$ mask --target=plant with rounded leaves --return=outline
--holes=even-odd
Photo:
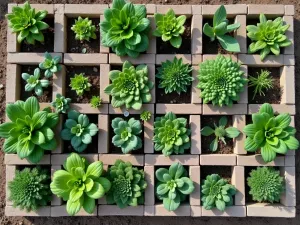
[[[247,79],[243,78],[244,72],[240,68],[241,65],[230,58],[227,58],[219,54],[215,59],[211,60],[206,60],[199,65],[200,67],[198,78],[199,80],[198,87],[201,91],[200,97],[203,98],[203,103],[207,104],[211,101],[213,105],[223,106],[224,105],[232,106],[233,101],[239,101],[239,95],[244,89],[245,84],[247,83]]]
[[[175,211],[180,205],[180,203],[186,199],[187,195],[191,194],[194,190],[194,185],[192,180],[188,176],[186,169],[179,163],[173,163],[169,168],[169,170],[165,168],[160,168],[155,171],[157,181],[156,190],[156,195],[158,199],[163,200],[163,204],[165,209],[169,211]]]
[[[71,87],[71,90],[75,90],[77,95],[80,96],[82,96],[85,91],[90,91],[90,87],[93,86],[88,82],[88,78],[83,76],[85,75],[82,73],[79,74],[74,74],[76,75],[72,78],[70,78],[71,82],[69,86]]]
[[[61,132],[61,138],[64,140],[71,141],[71,144],[75,151],[80,152],[84,151],[87,147],[92,141],[92,136],[96,135],[98,131],[98,127],[94,123],[90,123],[89,120],[88,116],[84,114],[80,114],[80,113],[74,110],[70,110],[68,113],[68,118],[64,124],[64,128]]]
[[[107,178],[111,181],[112,187],[106,196],[106,200],[108,204],[117,204],[119,208],[125,208],[128,206],[136,206],[144,203],[144,193],[147,186],[145,179],[145,175],[143,170],[139,170],[137,167],[133,167],[130,162],[125,162],[119,159],[113,165],[108,168],[107,174]]]
[[[227,206],[232,206],[233,204],[233,196],[235,195],[237,191],[235,187],[227,182],[226,180],[222,178],[217,174],[211,174],[213,175],[208,175],[204,181],[202,186],[201,189],[203,196],[201,199],[203,206],[206,210],[210,210],[214,208],[216,208],[221,211],[224,211]]]
[[[111,79],[111,84],[105,88],[104,92],[112,96],[112,100],[111,103],[113,107],[120,107],[125,105],[127,109],[132,108],[138,110],[141,108],[143,103],[147,103],[151,101],[152,97],[150,91],[154,87],[154,83],[148,79],[148,69],[147,65],[139,65],[135,68],[130,62],[126,61],[123,64],[122,71],[114,70],[110,71],[109,75],[110,81]]]
[[[249,82],[248,87],[254,87],[254,92],[252,100],[253,100],[258,92],[260,96],[265,96],[265,94],[263,91],[263,89],[268,90],[273,88],[274,79],[273,78],[269,76],[271,72],[270,72],[267,70],[261,70],[261,73],[257,73],[257,77],[249,76]]]
[[[75,39],[77,40],[84,41],[82,40],[90,41],[90,38],[95,39],[97,38],[96,33],[96,29],[95,25],[92,24],[92,20],[88,20],[90,19],[88,18],[83,19],[83,18],[79,16],[76,20],[75,18],[75,23],[71,28],[72,32],[73,30],[75,34]]]
[[[190,129],[186,129],[187,123],[187,119],[183,118],[177,118],[175,114],[169,111],[165,116],[161,117],[157,117],[154,124],[154,134],[155,134],[153,138],[155,151],[161,151],[165,156],[169,156],[174,153],[177,154],[184,154],[185,150],[191,147],[190,139],[189,137],[191,133]]]
[[[146,121],[150,120],[150,119],[152,115],[152,113],[150,111],[146,110],[145,110],[140,114],[140,118],[142,121]]]
[[[44,61],[39,64],[39,68],[43,70],[45,70],[45,72],[44,74],[46,78],[49,78],[53,76],[53,73],[59,72],[62,68],[60,64],[59,63],[61,60],[61,56],[55,56],[52,58],[51,54],[50,54],[47,52],[45,52],[45,57]]]
[[[155,76],[160,80],[158,88],[164,88],[166,94],[171,93],[176,91],[179,95],[182,92],[187,92],[187,86],[191,85],[191,83],[194,79],[191,75],[192,68],[189,64],[185,64],[182,62],[182,58],[178,59],[175,56],[172,62],[168,60],[166,62],[162,62],[161,67],[158,68],[158,72]]]
[[[92,96],[91,100],[90,101],[91,107],[95,108],[99,108],[101,106],[102,98],[101,100],[100,96]]]
[[[44,79],[40,80],[40,69],[38,68],[36,68],[33,75],[31,75],[27,73],[22,73],[22,77],[27,83],[25,86],[25,91],[29,92],[33,90],[34,90],[36,95],[39,96],[43,95],[43,88],[47,88],[48,87],[50,83],[49,81]]]
[[[69,103],[70,105],[71,100],[70,98],[66,98],[60,94],[58,92],[56,95],[56,99],[51,104],[52,107],[54,107],[56,112],[59,113],[66,113],[69,108],[70,108]]]
[[[63,166],[64,170],[58,170],[54,172],[52,181],[50,186],[52,193],[63,199],[65,201],[67,201],[66,208],[68,214],[72,216],[78,213],[82,207],[87,213],[91,214],[94,212],[96,205],[95,200],[102,198],[109,190],[111,187],[111,182],[106,178],[100,176],[103,174],[103,163],[100,161],[96,161],[90,164],[89,165],[85,158],[81,157],[77,153],[72,153],[66,160]]]

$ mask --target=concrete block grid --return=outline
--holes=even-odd
[[[67,19],[80,16],[103,19],[104,9],[110,6],[97,4],[89,5],[63,4],[31,4],[37,9],[46,9],[49,17],[54,19],[54,51],[52,55],[58,55],[62,57],[63,70],[53,76],[53,93],[51,97],[55,98],[56,93],[65,94],[66,82],[66,66],[100,66],[100,95],[103,101],[101,108],[97,109],[91,108],[89,104],[82,104],[72,103],[70,107],[82,113],[98,115],[98,152],[81,154],[90,161],[102,160],[106,168],[114,163],[118,158],[131,163],[144,169],[148,185],[145,194],[145,204],[137,207],[130,207],[121,210],[116,205],[107,205],[104,199],[100,199],[94,213],[90,215],[82,210],[76,216],[132,215],[137,216],[220,216],[243,217],[248,216],[271,217],[295,217],[295,153],[290,151],[286,156],[280,156],[272,163],[265,164],[260,155],[249,155],[243,148],[245,136],[241,135],[234,140],[234,154],[201,154],[201,118],[206,115],[227,115],[232,117],[233,125],[241,130],[246,125],[246,116],[258,111],[260,105],[248,104],[248,96],[247,89],[241,96],[240,101],[231,108],[227,107],[220,108],[207,104],[203,104],[199,97],[200,91],[197,87],[197,72],[202,61],[213,58],[217,55],[203,54],[202,30],[204,18],[211,18],[218,6],[206,5],[162,5],[146,4],[147,16],[150,20],[152,28],[155,28],[154,12],[164,13],[172,7],[177,15],[185,15],[191,19],[191,54],[176,54],[185,62],[193,66],[192,75],[195,79],[191,89],[191,102],[181,107],[176,104],[166,104],[156,103],[155,87],[152,91],[152,101],[148,104],[144,104],[140,111],[128,110],[131,115],[138,115],[145,109],[151,111],[154,116],[150,121],[144,123],[144,154],[121,155],[110,153],[109,148],[110,141],[109,128],[112,116],[124,114],[125,108],[113,108],[110,103],[110,97],[104,93],[104,89],[110,83],[108,74],[112,65],[121,65],[126,59],[135,65],[142,64],[147,64],[149,69],[149,78],[155,83],[155,66],[166,60],[172,60],[175,55],[167,54],[156,54],[156,37],[150,37],[150,46],[146,53],[135,59],[117,56],[106,47],[100,45],[100,53],[82,54],[67,53]],[[294,5],[251,5],[239,4],[225,6],[229,17],[241,23],[240,29],[234,34],[240,44],[241,54],[230,55],[235,61],[240,62],[247,78],[249,67],[280,67],[280,85],[282,89],[282,95],[281,104],[272,105],[277,112],[288,112],[295,116],[295,70],[294,45],[285,49],[279,57],[270,56],[262,63],[257,55],[247,54],[247,44],[246,31],[247,19],[256,17],[261,13],[265,13],[269,17],[283,16],[284,20],[291,25],[287,33],[288,38],[294,43],[293,25]],[[155,170],[161,166],[169,166],[174,162],[180,162],[188,169],[190,177],[195,183],[195,192],[190,195],[188,201],[181,205],[179,209],[174,212],[169,212],[163,208],[162,204],[155,200]],[[154,150],[152,142],[155,117],[171,111],[178,115],[189,115],[189,124],[191,131],[191,150],[185,155],[174,155],[167,158]],[[206,166],[219,166],[230,167],[232,172],[232,182],[238,190],[233,206],[226,208],[225,213],[217,210],[205,210],[201,205],[201,183],[200,179],[201,169]],[[263,204],[246,202],[245,193],[246,180],[245,173],[245,168],[258,166],[277,166],[285,179],[285,190],[279,204]],[[20,46],[16,40],[16,35],[7,30],[7,74],[6,89],[7,103],[12,103],[20,99],[20,79],[22,65],[36,65],[43,60],[43,53],[26,53],[20,52]],[[12,207],[12,204],[7,197],[5,212],[7,216],[67,216],[64,203],[54,195],[50,205],[29,214]],[[68,154],[64,151],[64,147],[61,140],[56,150],[45,156],[39,164],[48,167],[52,174],[61,167]],[[5,157],[7,183],[13,179],[16,169],[26,166],[34,166],[27,161],[19,159],[17,155],[7,155]],[[56,130],[57,135],[63,126],[62,119]],[[40,102],[41,108],[48,107],[49,103]],[[17,4],[8,4],[8,12]]]

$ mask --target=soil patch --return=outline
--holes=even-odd
[[[222,178],[228,181],[229,184],[231,184],[232,174],[232,168],[229,166],[201,166],[201,186],[208,175],[217,174]]]

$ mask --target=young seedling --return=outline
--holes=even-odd
[[[95,108],[99,108],[101,106],[102,98],[101,100],[100,96],[92,96],[91,100],[90,101],[91,107]]]
[[[264,90],[266,90],[266,91],[273,88],[274,79],[273,78],[269,76],[271,72],[270,72],[267,70],[261,70],[261,72],[256,74],[258,75],[257,77],[249,76],[249,83],[248,87],[254,87],[254,94],[252,99],[254,99],[257,94],[257,93],[261,96],[265,96]]]
[[[140,118],[142,121],[146,121],[150,120],[150,119],[152,115],[153,114],[149,111],[147,110],[145,110],[141,113]]]
[[[74,90],[75,90],[78,96],[82,96],[85,91],[90,91],[90,87],[93,86],[88,82],[88,78],[83,76],[85,75],[82,73],[78,74],[75,74],[74,78],[70,78],[71,80],[71,84],[69,85],[73,91]]]
[[[55,73],[61,70],[62,69],[61,65],[59,65],[61,58],[60,56],[55,56],[52,58],[51,54],[50,54],[47,52],[45,52],[45,57],[44,61],[39,64],[39,68],[43,70],[45,70],[45,72],[44,74],[46,78],[49,78],[53,76],[53,73]]]
[[[69,110],[69,105],[71,101],[71,99],[70,98],[66,98],[60,94],[58,92],[56,95],[56,99],[51,104],[52,107],[54,107],[57,113],[67,113],[68,108]]]
[[[92,20],[88,20],[90,19],[88,18],[83,19],[83,18],[79,16],[77,20],[75,18],[75,23],[71,28],[71,30],[73,30],[75,34],[75,39],[77,40],[84,41],[82,40],[90,41],[90,38],[95,39],[97,38],[95,33],[96,29],[95,25],[92,25]]]
[[[27,83],[25,86],[25,91],[29,92],[33,90],[34,90],[36,95],[39,96],[43,95],[43,88],[47,88],[49,86],[50,82],[47,80],[41,79],[43,80],[38,79],[40,78],[40,69],[38,68],[36,68],[33,75],[31,75],[27,73],[22,73],[22,77]]]

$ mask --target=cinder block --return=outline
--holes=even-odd
[[[192,98],[192,103],[194,104],[198,104],[202,103],[202,99],[200,98],[200,94],[201,90],[198,88],[197,87],[199,81],[197,77],[199,73],[198,70],[199,72],[199,66],[192,66],[192,76],[194,79],[192,83],[192,94],[191,92]],[[199,54],[200,58],[202,58],[201,54],[200,56]],[[193,55],[193,59],[194,57],[195,56],[197,55]]]
[[[153,206],[155,203],[155,171],[154,166],[145,166],[144,168],[146,183],[147,181],[147,187],[145,191],[145,200],[144,204],[147,206]]]
[[[226,207],[225,211],[223,212],[215,208],[211,210],[207,210],[202,207],[202,216],[212,216],[229,217],[246,217],[246,207],[244,206],[229,206],[231,207]]]
[[[16,33],[12,33],[12,31],[7,25],[7,52],[16,52],[20,51],[20,44],[17,43],[17,37]],[[7,10],[9,14],[10,12],[11,14],[13,6],[14,7],[18,5],[15,3],[9,3],[7,6]]]
[[[163,208],[165,207],[161,204],[153,206],[155,207],[155,216],[190,216],[191,214],[191,207],[189,205],[185,204],[181,204],[177,210],[173,211],[168,211],[167,209]]]
[[[16,52],[18,53],[8,53],[7,56],[7,63],[21,64],[24,65],[34,65],[39,64],[39,63],[44,61],[44,53],[22,53]],[[60,56],[62,58],[62,54],[60,53],[49,53],[53,56],[52,57],[56,56]],[[62,59],[61,59],[60,63],[62,63]]]
[[[285,166],[288,167],[294,167],[295,165],[295,155],[286,155],[285,158]],[[293,150],[289,151],[290,152]]]
[[[295,14],[295,10],[294,5],[285,5],[285,15],[288,16],[293,16]]]
[[[208,60],[212,60],[217,59],[215,58],[219,55],[215,54],[206,54],[204,55],[203,56],[203,61]],[[237,55],[231,54],[221,54],[226,57],[229,57],[233,60],[231,61],[238,62],[238,60]]]
[[[20,99],[20,92],[22,87],[21,86],[21,66],[16,64],[7,64],[6,71],[6,102],[9,103],[13,103]]]
[[[30,163],[26,158],[21,160],[17,154],[5,154],[4,160],[4,164],[9,165],[32,165],[31,161]],[[40,162],[39,162],[35,164],[42,165],[49,165],[50,163],[50,154],[45,154],[47,155],[44,155]]]
[[[277,156],[274,161],[267,163],[262,159],[262,156],[257,154],[258,155],[246,155],[248,156],[237,155],[237,165],[242,166],[284,166],[284,157],[282,156]]]
[[[292,43],[290,46],[283,48],[284,54],[293,55],[294,55],[294,47],[295,49],[294,42],[294,20],[293,16],[283,16],[283,21],[284,19],[285,23],[290,25],[289,29],[285,33],[287,37]]]
[[[53,82],[53,89],[52,96],[53,102],[56,98],[56,94],[60,94],[64,96],[65,96],[66,77],[66,69],[64,65],[61,65],[62,69],[62,70],[56,73],[54,73],[52,78]]]
[[[253,204],[248,204],[247,207],[247,216],[252,217],[277,217],[294,218],[296,215],[296,208],[294,207],[286,207],[279,204],[274,204],[270,205],[266,203],[255,203]]]
[[[232,107],[226,106],[221,107],[212,105],[213,104],[203,104],[203,114],[206,115],[242,115],[247,114],[247,104],[233,104],[233,106]]]
[[[78,53],[65,53],[64,56],[64,64],[67,65],[83,65],[81,66],[88,65],[95,65],[104,64],[108,63],[108,56],[107,54],[97,53],[84,54]]]
[[[62,205],[62,199],[56,196],[57,195],[52,195],[51,206],[57,206]],[[51,166],[51,181],[53,178],[53,176],[55,172],[62,169],[62,166]]]
[[[280,171],[282,176],[284,176],[285,185],[285,189],[284,192],[281,197],[280,202],[285,206],[296,206],[296,183],[295,179],[296,175],[296,168],[294,167],[280,167]]]
[[[277,104],[271,104],[273,108],[273,110],[277,113],[288,113],[292,115],[295,115],[296,112],[295,105],[291,105]],[[248,107],[248,114],[252,114],[258,112],[262,104],[249,104]]]
[[[173,9],[175,14],[178,15],[183,15],[190,16],[192,13],[192,9],[191,5],[156,5],[156,9],[157,13],[164,14],[166,14],[167,13],[169,9]]]
[[[26,210],[22,210],[19,208],[15,208],[12,206],[6,206],[5,209],[5,216],[21,216],[38,217],[50,217],[50,211],[51,207],[49,206],[40,207],[37,211],[26,212]]]
[[[172,112],[176,114],[202,114],[202,105],[200,104],[156,104],[156,114],[164,114],[168,112]]]
[[[102,105],[98,108],[93,108],[90,104],[86,103],[71,103],[70,106],[70,108],[76,110],[81,113],[88,114],[108,114],[108,104],[100,104]]]
[[[202,35],[203,23],[203,19],[202,15],[194,15],[192,18],[191,28],[192,42],[192,54],[202,54]],[[200,8],[199,6],[198,8]]]
[[[144,216],[154,216],[155,214],[155,207],[153,206],[149,206],[145,205],[144,208]]]
[[[108,6],[107,4],[65,4],[65,14],[69,17],[78,17],[79,15],[84,17],[88,17],[93,18],[91,17],[96,17],[98,18],[99,16],[104,14],[104,10],[109,7]]]
[[[244,149],[244,144],[246,137],[247,136],[243,133],[243,129],[246,125],[246,116],[244,115],[233,115],[233,127],[235,127],[241,132],[239,136],[236,138],[234,138],[234,153],[237,154],[247,154],[247,153]]]
[[[63,116],[61,113],[59,116],[60,118],[58,123],[55,129],[55,137],[57,142],[57,146],[55,150],[51,151],[51,154],[61,154],[62,152],[63,145],[63,141],[60,137],[60,133],[62,129],[64,124],[63,121]]]
[[[201,131],[200,133],[201,128],[201,124],[200,119],[201,121],[200,115],[192,115],[190,116],[190,120],[191,138],[191,154],[201,154]]]
[[[108,64],[100,64],[100,96],[102,100],[103,103],[108,103],[110,102],[110,98],[109,95],[104,92],[105,88],[109,85],[110,82],[109,79],[110,65]]]
[[[231,183],[236,187],[237,191],[237,192],[234,197],[234,205],[239,205],[244,206],[245,204],[245,184],[244,180],[247,179],[243,176],[245,176],[245,171],[243,166],[234,166],[233,169],[232,174],[232,178]]]
[[[245,4],[233,4],[231,5],[224,5],[227,13],[227,16],[232,18],[233,16],[238,15],[246,15],[247,13],[247,5]],[[207,16],[213,16],[218,8],[221,6],[219,5],[213,5],[207,4],[209,5],[203,5],[202,8],[202,15]]]
[[[194,217],[201,217],[202,215],[202,207],[200,206],[191,206],[191,216]]]
[[[149,32],[149,36],[148,34],[149,40],[149,45],[147,50],[147,54],[155,54],[156,52],[156,36],[153,35],[153,31],[156,29],[156,25],[155,20],[153,15],[148,16],[147,17],[150,21],[151,32],[150,30]]]
[[[154,144],[152,138],[153,140],[154,130],[154,114],[153,114],[150,119],[149,121],[144,121],[144,152],[145,154],[154,153]]]
[[[51,217],[60,217],[71,216],[67,213],[66,209],[66,205],[62,205],[60,206],[55,206],[51,207]],[[77,217],[78,216],[97,216],[97,206],[92,214],[87,213],[82,207],[80,210],[75,216]]]
[[[109,47],[103,46],[101,43],[101,34],[100,37],[100,53],[104,53],[108,54],[110,51]],[[105,20],[104,15],[100,15],[100,22]]]
[[[216,166],[217,165],[228,166],[232,166],[236,165],[236,155],[232,154],[208,154],[206,155],[200,155],[200,165],[212,165]]]
[[[148,166],[154,165],[159,166],[168,166],[173,164],[174,163],[178,162],[187,166],[198,166],[199,164],[199,155],[172,155],[168,157],[163,156],[165,155],[151,154],[145,154],[145,165]]]
[[[118,206],[114,205],[99,205],[98,208],[98,216],[113,216],[111,215],[120,216],[143,216],[144,214],[144,207],[143,205],[139,205],[135,207],[131,206],[121,209]]]
[[[115,161],[119,159],[124,161],[125,162],[130,162],[132,165],[137,166],[144,166],[144,155],[139,155],[121,154],[99,154],[99,160],[103,162],[103,164],[108,165],[112,165],[116,162]]]
[[[193,181],[195,189],[194,190],[190,195],[189,198],[190,202],[189,200],[190,205],[200,206],[201,200],[201,196],[200,187],[201,183],[200,178],[200,166],[190,166],[189,169],[189,175],[191,180]]]
[[[155,14],[156,12],[156,5],[154,4],[146,4],[147,15]]]
[[[64,14],[64,9],[65,5],[63,4],[55,4],[54,7],[55,12],[54,17],[54,52],[58,52],[63,53],[67,51],[67,19]]]
[[[54,154],[56,155],[51,155],[51,162],[52,166],[58,166],[63,165],[66,160],[71,154]],[[99,158],[98,154],[80,154],[81,157],[83,157],[90,163],[94,162],[99,160]]]
[[[98,136],[98,153],[108,153],[109,151],[109,142],[112,140],[108,140],[109,127],[110,125],[109,120],[109,116],[107,115],[99,115],[98,118],[98,129],[99,127]]]
[[[260,14],[264,14],[267,16],[275,17],[276,16],[280,16],[284,15],[285,11],[284,5],[275,5],[267,4],[269,5],[255,4],[249,4],[248,7],[248,15],[257,16]]]
[[[294,105],[295,103],[295,67],[293,66],[284,66],[279,70],[281,70],[280,81],[280,85],[282,88],[281,104],[290,104]]]
[[[243,92],[240,93],[240,99],[238,101],[239,104],[248,103],[248,88],[247,84],[245,84]],[[240,68],[244,73],[243,77],[247,79],[248,77],[248,67],[245,65],[241,65],[241,68]]]
[[[117,54],[111,53],[109,55],[109,63],[112,64],[122,64],[126,61],[128,61],[135,65],[144,64],[155,64],[155,54],[142,54],[137,58],[132,58],[128,56],[120,56],[122,57],[115,55]]]
[[[274,55],[269,55],[263,60],[265,61],[261,61],[260,56],[259,54],[253,54],[255,55],[247,54],[238,54],[238,62],[239,62],[246,65],[256,67],[264,66],[267,67],[278,67],[283,65],[284,63],[284,59],[283,55],[276,56]]]
[[[168,61],[166,60],[173,61],[174,57],[174,54],[157,54],[156,57],[156,64],[161,66],[162,62]],[[175,56],[177,59],[181,59],[180,58],[184,61],[182,62],[186,64],[191,64],[191,55],[189,54],[176,54]]]
[[[6,188],[5,186],[6,190],[6,206],[10,206],[14,204],[9,200],[10,195],[10,192],[8,186],[9,182],[13,181],[15,177],[16,170],[16,166],[12,165],[6,165]]]
[[[155,103],[156,99],[155,83],[155,78],[156,72],[155,65],[153,64],[149,64],[147,65],[148,67],[148,76],[149,80],[153,82],[154,84],[153,88],[150,91],[152,98],[150,102],[148,103]]]
[[[202,5],[192,5],[192,12],[193,16],[198,15],[202,15]]]
[[[283,55],[283,64],[287,66],[295,66],[295,56],[293,55]]]
[[[247,40],[246,19],[246,15],[237,15],[235,19],[235,22],[237,22],[241,24],[239,28],[235,31],[235,37],[237,40],[240,46],[240,53],[247,53]]]
[[[153,114],[154,112],[154,104],[143,104],[141,109],[139,110],[130,109],[126,109],[125,107],[118,108],[114,108],[110,103],[109,105],[109,114],[124,114],[125,111],[128,111],[130,116],[130,114],[137,115],[141,114],[144,110],[148,110],[149,111]]]

